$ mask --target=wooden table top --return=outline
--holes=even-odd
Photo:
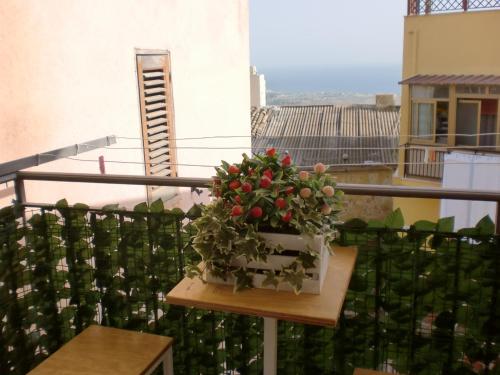
[[[167,294],[166,299],[168,303],[177,305],[249,315],[274,318],[301,323],[326,326],[335,326],[339,318],[344,300],[355,264],[357,253],[357,247],[336,247],[333,254],[330,258],[329,266],[321,295],[305,294],[296,295],[292,292],[277,291],[269,289],[251,289],[233,294],[233,287],[228,285],[204,283],[198,278],[193,279],[185,278]]]
[[[31,371],[28,375],[79,375],[86,374],[101,375],[107,374],[134,375],[143,374],[173,345],[173,338],[149,334],[93,325],[88,328],[67,343],[38,366]]]

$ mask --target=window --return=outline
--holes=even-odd
[[[432,142],[446,144],[448,131],[449,93],[449,87],[441,85],[439,86],[411,86],[412,108],[412,122],[411,133],[413,140],[424,142]]]
[[[176,160],[173,111],[170,66],[169,54],[137,54],[137,66],[139,86],[141,117],[144,151],[147,175],[160,176],[176,176]]]
[[[490,86],[489,89],[489,93],[491,94],[500,95],[500,86]]]
[[[470,85],[457,85],[456,90],[457,94],[486,94],[486,86]]]

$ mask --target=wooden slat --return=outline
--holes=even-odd
[[[147,130],[148,135],[153,135],[161,132],[165,132],[169,129],[168,128],[166,125],[159,125],[161,126],[157,126],[149,128]]]
[[[170,162],[170,158],[169,155],[167,155],[163,154],[163,155],[157,157],[153,159],[151,157],[150,162],[150,164],[153,165],[163,163]]]
[[[335,326],[340,316],[344,300],[357,256],[357,247],[338,247],[334,249],[335,255],[330,256],[329,267],[321,294],[305,294],[296,295],[292,292],[277,291],[268,289],[252,289],[233,294],[233,287],[228,285],[204,283],[199,279],[184,278],[177,286],[168,293],[166,300],[170,304],[256,316],[268,317],[300,323],[327,326]]]
[[[168,146],[168,141],[167,141],[164,139],[154,142],[150,142],[149,145],[149,150],[151,151],[156,149],[161,148]]]
[[[164,116],[163,118],[160,118],[151,120],[147,120],[147,127],[150,128],[163,124],[167,124],[167,120]]]
[[[149,112],[160,109],[165,110],[166,108],[166,103],[162,102],[158,102],[160,103],[151,104],[147,104],[146,107],[146,111]],[[166,111],[165,112],[166,114]]]
[[[165,84],[165,80],[161,79],[162,80],[158,79],[154,80],[144,81],[144,83],[143,83],[145,88],[149,88],[152,86],[164,86]]]
[[[143,75],[146,81],[147,80],[157,78],[161,78],[162,80],[164,79],[164,75],[163,71],[153,71],[151,72],[144,72]]]
[[[168,113],[167,112],[166,110],[159,110],[161,111],[149,112],[151,113],[146,113],[146,116],[148,120],[157,118],[163,116],[164,116]]]
[[[145,100],[146,104],[150,104],[161,101],[165,102],[166,98],[165,95],[153,95],[155,96],[146,97]]]
[[[149,138],[148,138],[150,142],[155,141],[166,139],[168,139],[169,135],[167,131],[165,131],[163,132],[157,133],[149,136]]]
[[[151,159],[153,159],[165,154],[167,154],[169,150],[168,151],[168,147],[164,147],[157,149],[153,151],[151,149],[149,154]]]
[[[142,91],[144,91],[146,96],[149,96],[159,94],[164,94],[165,92],[165,88],[163,87],[155,87],[153,88],[146,88]]]
[[[147,373],[155,363],[173,344],[173,338],[113,328],[92,325],[63,346],[28,374],[33,375],[51,375],[55,374],[72,375],[80,375],[87,374],[102,375],[106,374],[115,375],[134,375]]]

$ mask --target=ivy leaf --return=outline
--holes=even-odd
[[[288,268],[284,268],[281,273],[283,281],[289,283],[292,287],[295,293],[295,294],[299,294],[302,288],[303,281],[306,276],[303,269],[296,270],[297,264],[292,263]]]
[[[253,275],[251,272],[247,272],[244,268],[240,268],[235,271],[233,271],[233,275],[235,279],[235,281],[233,291],[234,293],[248,289],[253,288]]]
[[[415,230],[420,231],[430,232],[431,231],[435,231],[437,226],[436,225],[436,224],[426,220],[421,220],[414,223],[416,224],[412,225],[414,226]]]
[[[397,208],[396,210],[391,213],[385,218],[384,223],[388,228],[395,229],[401,229],[404,225],[404,218],[402,212],[400,208]]]
[[[55,206],[59,209],[62,208],[66,208],[68,207],[68,203],[66,199],[62,199],[58,201],[57,202]]]
[[[163,202],[161,198],[160,198],[151,203],[150,208],[150,212],[155,213],[160,213],[164,211],[164,206]]]
[[[483,235],[491,235],[495,233],[495,225],[493,221],[491,219],[489,215],[485,215],[476,225],[477,226],[474,227],[478,229],[480,234]]]
[[[139,204],[138,204],[134,207],[133,211],[139,213],[146,213],[148,212],[148,208],[147,203],[143,202]]]
[[[299,256],[297,258],[298,261],[302,264],[303,268],[307,269],[316,267],[315,266],[315,262],[318,258],[318,254],[316,252],[312,251],[303,251],[305,252],[300,252]]]
[[[194,220],[202,216],[202,206],[198,204],[194,204],[187,212],[185,216],[191,220]]]
[[[192,280],[192,278],[201,276],[203,273],[203,272],[200,268],[195,265],[189,265],[185,267],[186,277],[191,278]]]
[[[276,276],[274,271],[273,270],[269,270],[264,272],[264,275],[266,275],[266,278],[263,280],[262,285],[264,287],[268,286],[272,286],[275,288],[277,288],[279,284],[279,278],[277,277]]]
[[[437,231],[442,232],[453,232],[454,222],[454,217],[444,217],[446,218],[441,218],[438,220],[437,227]]]

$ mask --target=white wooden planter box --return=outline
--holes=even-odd
[[[305,293],[320,294],[326,274],[329,262],[329,250],[324,244],[324,238],[320,235],[312,236],[270,233],[259,233],[269,244],[275,246],[280,244],[284,250],[307,251],[308,247],[319,254],[314,267],[306,269],[306,273],[312,277],[309,279],[304,279],[301,293]],[[235,267],[245,267],[257,270],[274,270],[278,271],[295,261],[296,257],[294,256],[275,254],[267,257],[267,262],[249,262],[243,257],[234,260],[232,264]],[[205,279],[210,283],[228,284],[233,285],[235,280],[231,277],[225,281],[212,275],[205,271]],[[254,274],[253,283],[256,288],[274,289],[273,285],[265,286],[261,286],[266,276],[262,274]],[[285,281],[278,285],[278,290],[289,291],[293,291],[293,287]]]

